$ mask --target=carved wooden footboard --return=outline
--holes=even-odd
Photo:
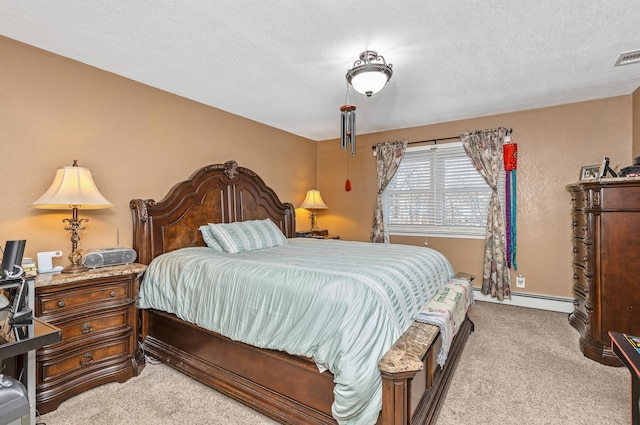
[[[142,340],[145,353],[284,424],[337,424],[331,415],[331,405],[333,401],[333,375],[327,371],[320,373],[311,360],[276,351],[261,349],[229,339],[218,334],[185,322],[171,314],[145,309],[142,313]],[[467,318],[461,327],[451,347],[446,365],[442,370],[435,362],[440,348],[439,330],[435,326],[415,322],[404,334],[380,362],[383,390],[382,411],[378,421],[379,425],[406,425],[431,424],[435,422],[453,372],[474,323]]]
[[[261,349],[235,341],[181,320],[172,314],[151,310],[142,310],[140,336],[145,353],[285,424],[335,424],[331,411],[334,384],[331,372],[320,373],[311,360],[276,351]],[[273,191],[252,171],[238,166],[233,160],[223,164],[211,165],[198,170],[187,180],[176,184],[162,201],[135,199],[131,201],[133,220],[133,243],[140,262],[146,264],[162,253],[185,247],[205,245],[197,228],[202,224],[271,218],[288,238],[295,235],[295,210],[293,205],[282,203]],[[467,317],[451,345],[446,366],[441,369],[435,362],[441,345],[438,327],[414,322],[379,363],[383,382],[382,411],[377,424],[391,425],[430,424],[434,422],[443,400],[453,371],[473,326]]]

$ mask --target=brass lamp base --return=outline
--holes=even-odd
[[[74,247],[68,258],[72,264],[63,269],[61,273],[77,273],[84,272],[90,269],[82,264],[82,260],[83,256],[81,248]]]
[[[317,226],[317,213],[315,210],[311,209],[309,213],[309,217],[311,222],[311,229],[312,231],[316,231],[320,229]]]

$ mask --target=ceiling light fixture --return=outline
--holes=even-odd
[[[355,61],[352,68],[347,71],[346,78],[349,84],[357,91],[369,97],[383,88],[390,79],[393,73],[392,64],[387,64],[383,56],[379,55],[376,51],[366,50],[360,54],[359,59]]]

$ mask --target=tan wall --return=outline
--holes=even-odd
[[[70,217],[70,212],[39,210],[27,207],[48,189],[58,167],[72,164],[73,158],[92,171],[95,182],[104,196],[117,206],[113,209],[80,212],[80,216],[90,219],[81,235],[81,246],[86,249],[115,246],[119,229],[120,245],[131,246],[131,221],[129,201],[137,197],[161,199],[174,183],[187,178],[200,167],[233,159],[256,172],[287,202],[300,203],[309,187],[316,183],[316,142],[296,136],[132,81],[5,38],[0,37],[0,143],[2,158],[0,169],[0,240],[27,239],[25,256],[33,256],[39,251],[62,250],[66,256],[58,264],[66,266],[71,243],[61,219]],[[308,220],[304,210],[300,210],[301,227],[308,228]]]
[[[319,213],[319,224],[345,239],[368,241],[375,195],[375,159],[372,155],[371,146],[380,142],[406,139],[413,141],[454,136],[461,132],[502,126],[513,129],[513,139],[518,145],[518,271],[512,275],[523,274],[526,278],[526,287],[523,292],[563,297],[572,297],[570,222],[569,196],[564,186],[578,179],[581,166],[599,164],[604,156],[610,156],[612,165],[626,166],[632,162],[632,95],[624,96],[547,108],[357,136],[358,152],[356,158],[350,158],[350,178],[354,190],[345,193],[344,187],[347,171],[347,153],[340,150],[338,140],[321,141],[318,148],[318,186],[329,209]],[[463,239],[428,238],[429,246],[439,250],[449,257],[456,270],[474,273],[481,279],[484,241]],[[425,242],[424,238],[393,237],[391,241],[421,245]]]
[[[27,207],[47,189],[58,167],[71,164],[73,159],[91,170],[98,186],[107,199],[116,204],[116,209],[81,212],[81,216],[91,219],[81,234],[83,248],[115,246],[118,232],[121,246],[131,246],[131,222],[128,200],[139,197],[160,199],[175,182],[186,178],[199,167],[232,159],[260,174],[286,202],[300,203],[309,187],[318,186],[330,209],[319,212],[319,224],[346,239],[368,240],[375,192],[375,161],[370,148],[374,143],[401,139],[418,140],[456,135],[461,131],[500,126],[512,127],[519,147],[519,200],[518,271],[527,277],[526,292],[571,297],[568,195],[563,187],[577,178],[581,165],[598,164],[604,155],[610,156],[613,165],[627,166],[639,152],[638,130],[632,143],[632,120],[638,128],[640,94],[548,108],[358,136],[358,155],[353,159],[339,149],[337,140],[314,142],[149,87],[43,51],[0,37],[0,145],[4,157],[0,172],[0,241],[27,238],[26,256],[47,250],[62,250],[66,255],[71,245],[62,220],[71,213],[39,210]],[[481,274],[483,243],[477,240],[429,238],[429,245],[447,254],[456,269]],[[306,210],[297,210],[298,229],[309,228]],[[423,244],[424,238],[396,238],[392,241]],[[343,191],[348,167],[353,188],[352,192]]]
[[[640,87],[634,91],[632,95],[633,121],[633,146],[632,150],[633,154],[633,158],[640,157]]]

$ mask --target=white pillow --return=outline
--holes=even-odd
[[[269,219],[262,220],[252,220],[243,222],[208,224],[208,226],[216,240],[225,251],[232,254],[260,249],[287,245],[288,243],[286,238],[280,229]]]
[[[199,227],[199,229],[205,243],[208,247],[213,249],[214,251],[223,252],[224,250],[220,245],[214,236],[210,229],[208,225],[203,225]]]

